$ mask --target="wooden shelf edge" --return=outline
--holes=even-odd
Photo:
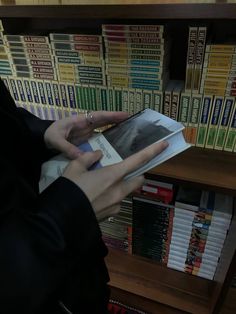
[[[227,152],[191,147],[190,149],[174,157],[157,167],[148,172],[151,175],[175,179],[181,181],[190,182],[194,184],[201,185],[206,188],[213,188],[217,191],[229,194],[236,195],[236,174],[235,170],[236,154]]]
[[[43,18],[87,18],[96,19],[100,18],[115,19],[189,19],[236,19],[236,3],[202,3],[198,4],[190,3],[184,4],[131,4],[123,5],[125,4],[118,5],[114,4],[88,5],[0,5],[0,18],[6,17]]]
[[[145,298],[157,302],[185,311],[193,313],[209,313],[209,307],[210,299],[209,292],[214,283],[211,281],[170,269],[159,264],[143,258],[142,257],[134,256],[115,250],[110,249],[109,254],[106,260],[110,275],[111,282],[110,283],[111,286]]]

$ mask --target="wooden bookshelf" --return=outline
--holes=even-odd
[[[111,282],[111,286],[132,293],[150,300],[169,305],[175,308],[183,310],[187,312],[198,313],[204,314],[208,313],[209,294],[212,288],[213,282],[208,280],[169,269],[159,264],[137,256],[132,256],[110,249],[110,252],[107,258],[107,262],[110,274]]]
[[[220,1],[216,3],[185,3],[184,1],[180,1],[180,3],[168,3],[165,1],[113,1],[109,5],[109,1],[103,2],[93,1],[93,4],[84,4],[86,2],[79,2],[83,4],[74,5],[4,5],[0,6],[0,18],[7,17],[56,18],[64,18],[97,19],[101,19],[105,18],[110,19],[228,19],[235,19],[236,15],[236,3],[224,3],[227,1]]]
[[[177,58],[185,56],[184,47],[179,50],[179,41],[181,36],[185,36],[182,42],[187,40],[187,33],[182,32],[184,26],[197,22],[210,22],[219,28],[223,25],[230,29],[236,29],[236,3],[226,3],[226,1],[220,0],[215,3],[187,4],[185,0],[169,3],[165,1],[117,1],[95,1],[80,1],[78,5],[0,5],[0,16],[8,33],[19,33],[23,31],[59,29],[70,26],[79,30],[79,26],[96,30],[102,23],[113,22],[123,23],[128,21],[143,24],[149,24],[171,22],[175,27],[178,38],[174,44],[175,54]],[[236,215],[235,215],[226,241],[220,262],[217,268],[215,279],[211,281],[166,268],[158,263],[147,259],[122,253],[111,249],[107,259],[111,280],[111,285],[116,296],[125,302],[155,314],[157,305],[161,310],[163,304],[170,306],[169,313],[180,313],[180,310],[192,313],[204,314],[217,313],[223,300],[233,274],[236,272],[236,256],[235,252],[236,244]],[[236,196],[236,154],[195,148],[191,148],[151,171],[148,175],[193,185],[202,188],[208,188]],[[184,75],[185,70],[181,73],[180,69],[185,63],[180,61],[179,64],[172,64],[173,73]],[[167,313],[164,309],[157,313]]]
[[[236,160],[236,154],[227,152],[192,147],[191,148],[150,171],[150,173],[156,176],[168,177],[171,179],[199,184],[203,187],[220,191],[232,194],[236,196],[236,170],[234,172]]]

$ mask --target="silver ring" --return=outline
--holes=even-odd
[[[95,124],[94,123],[93,115],[91,111],[87,110],[85,113],[85,117],[88,124],[89,125]]]

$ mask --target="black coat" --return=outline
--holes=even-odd
[[[101,234],[94,212],[85,194],[70,180],[60,177],[41,194],[38,193],[38,186],[41,164],[51,156],[44,145],[43,134],[51,122],[47,121],[42,121],[25,110],[16,107],[3,82],[0,79],[0,143],[1,147],[0,160],[1,171],[0,176],[0,299],[0,314],[22,313],[26,314],[41,313],[59,313],[57,308],[58,300],[63,301],[73,313],[104,314],[109,295],[107,284],[109,279],[104,260],[107,250],[102,241]]]

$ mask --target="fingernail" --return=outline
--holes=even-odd
[[[164,144],[162,144],[164,148],[167,148],[169,145],[170,144],[166,141],[161,142]]]

